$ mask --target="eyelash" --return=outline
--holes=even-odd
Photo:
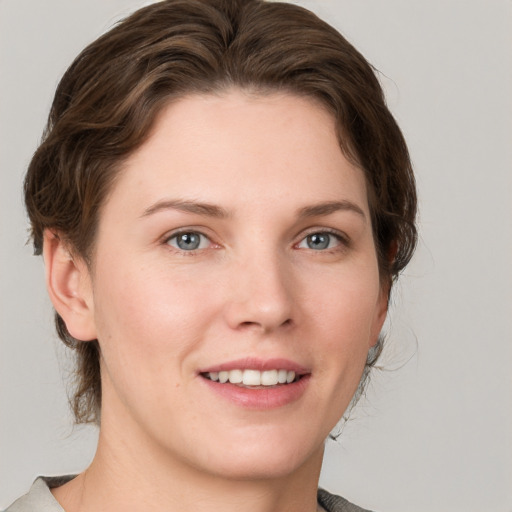
[[[309,250],[320,254],[340,252],[346,250],[350,247],[350,240],[346,235],[341,233],[338,231],[326,228],[319,228],[315,229],[312,229],[301,237],[300,241],[293,245],[294,248],[301,249],[299,245],[307,241],[307,238],[316,235],[327,235],[331,237],[334,237],[339,244],[332,248],[318,249],[306,248]],[[200,247],[195,249],[187,250],[171,245],[170,241],[184,235],[197,235],[204,238],[211,244],[215,245],[209,236],[197,230],[191,229],[182,229],[163,238],[163,244],[169,247],[178,254],[185,256],[192,256],[205,249]]]
[[[336,239],[339,244],[335,247],[317,250],[311,248],[307,248],[311,251],[320,254],[335,253],[347,250],[350,246],[350,240],[348,236],[336,230],[331,229],[327,228],[315,228],[307,232],[295,246],[296,248],[301,244],[306,241],[308,237],[315,235],[328,235]]]
[[[187,250],[171,245],[171,240],[176,239],[181,236],[186,235],[194,235],[199,236],[207,240],[209,244],[213,244],[210,237],[200,231],[192,229],[183,229],[166,236],[163,240],[163,244],[168,246],[175,252],[181,255],[185,256],[194,255],[201,251],[205,249],[204,247],[195,249]]]

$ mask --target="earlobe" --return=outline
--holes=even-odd
[[[43,256],[45,264],[46,284],[49,295],[55,309],[62,318],[71,336],[79,340],[86,341],[97,339],[94,319],[93,298],[90,274],[87,265],[82,259],[73,257],[66,244],[58,234],[47,229],[44,234]]]

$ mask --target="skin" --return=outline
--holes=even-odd
[[[189,96],[169,105],[161,114],[149,139],[126,161],[101,214],[92,268],[76,257],[49,230],[44,241],[48,288],[53,302],[75,338],[100,340],[103,395],[101,429],[97,454],[88,471],[53,492],[67,512],[97,510],[141,510],[145,504],[153,510],[314,511],[325,437],[340,419],[358,385],[370,346],[375,344],[386,314],[388,292],[381,287],[363,173],[346,159],[339,148],[333,117],[313,100],[284,93],[258,96],[232,89],[219,95]],[[246,357],[285,358],[308,369],[308,383],[298,399],[274,409],[250,409],[213,392],[198,373],[202,368]],[[203,234],[199,248],[190,252],[179,248],[175,234],[178,230]],[[325,249],[311,248],[309,234],[329,232]],[[197,203],[214,205],[216,209],[198,209]]]

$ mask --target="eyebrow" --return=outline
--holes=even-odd
[[[224,208],[214,204],[185,200],[162,200],[155,203],[146,209],[141,217],[149,216],[158,212],[171,209],[199,215],[222,219],[226,219],[232,215]],[[346,199],[341,201],[329,201],[304,207],[298,210],[298,214],[299,218],[304,218],[326,216],[339,211],[350,211],[356,213],[366,219],[364,211],[356,204]]]
[[[229,212],[223,208],[219,206],[207,203],[185,200],[163,200],[157,202],[145,210],[142,216],[143,217],[149,216],[158,212],[171,209],[205,216],[224,219],[230,216]]]
[[[350,211],[362,216],[365,221],[366,219],[365,214],[361,207],[351,201],[345,200],[340,201],[330,201],[304,207],[299,210],[299,217],[304,218],[322,216],[326,216],[339,211]]]

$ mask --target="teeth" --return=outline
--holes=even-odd
[[[261,384],[264,385],[270,386],[277,385],[278,383],[278,371],[276,370],[272,370],[268,371],[265,371],[261,373]]]
[[[261,384],[261,372],[256,370],[249,370],[247,369],[243,371],[243,383],[244,385],[253,386],[260,386]]]
[[[278,370],[278,383],[282,384],[287,382],[287,374],[288,372],[285,370]]]
[[[210,372],[205,375],[213,381],[217,381],[221,383],[229,382],[233,384],[242,384],[246,386],[274,386],[278,384],[290,383],[294,381],[296,377],[295,372],[282,369],[267,370],[262,372],[257,370],[249,369],[242,370],[240,369],[235,369],[230,371]]]
[[[243,380],[243,372],[240,370],[231,370],[229,373],[229,382],[233,384],[238,384],[242,382]]]

